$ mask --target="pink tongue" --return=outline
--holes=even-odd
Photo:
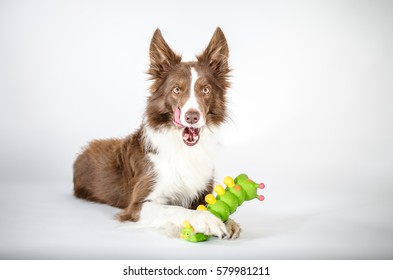
[[[173,121],[175,125],[179,127],[183,127],[183,126],[180,121],[180,108],[177,107],[174,114],[174,121]]]

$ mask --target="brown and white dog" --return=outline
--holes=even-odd
[[[98,140],[92,141],[74,163],[74,192],[77,197],[118,207],[124,209],[118,216],[119,221],[133,221],[145,226],[164,229],[170,234],[179,235],[183,222],[187,220],[199,232],[226,238],[238,238],[240,231],[238,224],[231,220],[225,224],[208,211],[192,210],[204,202],[204,196],[212,191],[214,170],[214,155],[217,149],[216,129],[226,120],[226,91],[229,86],[228,47],[226,39],[221,29],[217,28],[205,51],[192,62],[181,62],[181,57],[173,52],[164,39],[159,29],[154,32],[150,47],[150,67],[148,71],[152,81],[145,114],[140,128],[133,134],[123,139]]]

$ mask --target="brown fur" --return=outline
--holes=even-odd
[[[124,139],[96,140],[90,143],[88,147],[77,158],[74,164],[74,192],[77,197],[97,202],[105,203],[113,206],[127,209],[119,215],[119,220],[131,220],[136,221],[138,218],[139,211],[145,197],[149,194],[154,176],[149,170],[150,163],[146,159],[146,150],[142,140],[142,130],[140,129],[132,135]]]

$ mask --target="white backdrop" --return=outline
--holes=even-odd
[[[287,259],[350,258],[354,259],[393,258],[393,205],[393,1],[99,1],[0,1],[0,155],[0,258],[244,258]],[[72,162],[82,146],[92,139],[126,136],[139,126],[149,86],[145,72],[148,66],[148,46],[154,30],[159,27],[170,46],[189,60],[204,49],[218,25],[223,29],[229,43],[232,72],[232,87],[229,93],[232,121],[227,124],[222,133],[223,154],[217,165],[217,180],[246,171],[254,180],[266,182],[265,203],[252,202],[237,211],[234,216],[243,226],[243,234],[237,242],[214,241],[202,245],[188,244],[153,233],[132,229],[133,225],[121,225],[112,218],[118,210],[107,206],[91,204],[72,198]]]

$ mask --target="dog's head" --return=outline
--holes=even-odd
[[[151,93],[148,99],[147,112],[147,120],[149,125],[154,128],[174,127],[180,131],[185,144],[192,146],[198,142],[201,132],[205,126],[218,126],[224,122],[227,116],[226,109],[226,91],[229,86],[228,77],[230,70],[228,66],[228,56],[229,52],[226,39],[221,29],[217,28],[207,47],[202,54],[198,55],[196,61],[190,62],[181,62],[181,56],[174,53],[165,41],[159,29],[156,30],[151,41],[150,50],[150,66],[148,73],[153,81],[150,89]]]

